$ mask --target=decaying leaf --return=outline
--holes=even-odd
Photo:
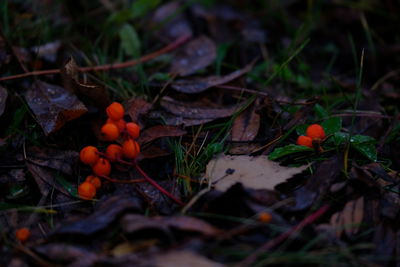
[[[164,109],[173,114],[181,117],[193,119],[215,119],[222,118],[230,116],[241,107],[244,103],[217,108],[202,106],[201,104],[195,103],[182,102],[178,101],[166,96],[161,99],[160,104]]]
[[[365,198],[361,197],[357,199],[347,202],[343,210],[332,215],[330,222],[331,226],[336,230],[336,235],[339,239],[344,230],[346,234],[349,238],[358,233],[362,221],[364,216],[364,199]]]
[[[253,62],[240,69],[235,71],[231,73],[224,76],[212,76],[201,78],[197,78],[189,80],[177,80],[171,84],[173,89],[180,92],[192,94],[202,92],[212,87],[224,84],[236,79],[250,71],[252,69],[254,62]]]
[[[79,79],[79,74],[78,67],[76,63],[72,57],[66,62],[66,63],[61,70],[61,75],[63,79],[63,84],[66,89],[73,93],[78,95],[82,95],[87,97],[97,106],[102,109],[107,106],[110,102],[108,91],[105,87],[95,84],[81,82]]]
[[[7,99],[8,95],[8,93],[6,89],[4,87],[0,86],[0,116],[2,115],[5,109]]]
[[[33,85],[25,94],[24,96],[29,106],[35,115],[36,119],[43,129],[45,134],[48,135],[58,130],[67,122],[77,118],[87,112],[86,107],[77,98],[77,97],[62,87],[46,83],[38,80]]]
[[[250,156],[232,156],[221,154],[213,159],[207,164],[206,171],[206,177],[211,180],[217,190],[225,191],[234,184],[239,182],[243,184],[244,187],[255,189],[273,189],[277,185],[284,182],[295,175],[300,173],[305,170],[308,166],[302,166],[297,168],[293,168],[281,166],[277,163],[269,160],[266,156],[248,157]]]
[[[172,64],[170,72],[177,73],[182,76],[187,76],[192,74],[208,66],[214,62],[216,55],[216,45],[212,40],[205,36],[201,36],[187,43],[178,53],[174,58]]]
[[[161,125],[157,125],[147,129],[141,132],[140,136],[137,141],[138,143],[142,145],[143,144],[148,143],[158,138],[165,137],[174,137],[181,136],[187,133],[186,132],[186,131],[178,127],[174,126]]]
[[[154,119],[158,118],[162,118],[164,123],[167,125],[180,126],[188,127],[191,126],[199,125],[210,122],[214,120],[213,118],[203,119],[196,119],[186,118],[169,113],[160,111],[154,111],[149,114],[149,117]]]

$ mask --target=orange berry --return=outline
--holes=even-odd
[[[79,185],[78,189],[78,193],[79,197],[83,199],[90,200],[96,195],[96,186],[91,183],[86,181]]]
[[[297,140],[297,144],[302,146],[306,146],[312,148],[313,148],[312,140],[313,139],[307,136],[299,136]]]
[[[106,149],[106,155],[108,159],[112,162],[118,161],[117,160],[122,158],[123,153],[122,152],[122,148],[120,145],[114,144],[110,144]]]
[[[24,242],[28,240],[31,234],[29,229],[24,227],[25,228],[19,228],[15,233],[16,237],[19,241]]]
[[[88,182],[94,185],[96,189],[99,189],[101,186],[101,181],[98,177],[93,175],[90,175],[86,177],[85,182]]]
[[[113,141],[117,139],[118,139],[120,132],[118,128],[115,124],[111,123],[106,123],[101,129],[101,133],[104,140],[109,141]]]
[[[139,137],[140,131],[140,126],[138,124],[131,122],[130,122],[126,124],[126,130],[130,136],[134,139],[137,139]]]
[[[324,130],[322,126],[318,124],[312,124],[307,128],[306,133],[307,136],[313,139],[321,139],[325,138],[325,134]]]
[[[126,124],[125,120],[121,119],[117,121],[111,120],[113,119],[108,118],[106,122],[107,123],[111,123],[115,125],[116,125],[120,132],[121,132],[125,129],[126,125]]]
[[[109,175],[111,171],[111,167],[110,163],[107,159],[101,158],[99,160],[92,168],[93,173],[97,175],[98,176],[107,176]]]
[[[261,212],[258,216],[258,220],[261,222],[266,223],[270,223],[272,220],[272,215],[270,213],[266,212]]]
[[[92,165],[96,164],[99,159],[98,150],[96,147],[92,146],[85,146],[80,152],[80,160],[85,164]]]
[[[106,109],[106,112],[109,118],[115,121],[117,121],[123,118],[124,114],[125,111],[123,106],[119,103],[117,102],[113,102],[113,103],[109,105]]]
[[[137,156],[140,152],[140,147],[138,143],[132,139],[128,139],[122,143],[122,152],[124,156],[125,157],[131,159],[136,158]]]

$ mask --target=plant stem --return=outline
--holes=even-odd
[[[136,162],[134,162],[134,166],[145,179],[152,185],[162,193],[181,206],[183,206],[185,205],[182,201],[178,199],[162,187],[155,181],[146,174],[140,167]]]
[[[112,69],[117,69],[131,67],[136,65],[140,63],[144,63],[161,55],[169,52],[175,49],[187,41],[192,36],[188,35],[184,35],[175,40],[174,42],[152,53],[146,55],[140,58],[129,61],[117,63],[96,66],[84,67],[80,67],[77,69],[81,72],[98,71],[104,71]],[[0,77],[0,81],[10,80],[34,76],[53,74],[58,74],[62,71],[59,69],[51,69],[47,70],[44,70],[28,72],[20,74],[12,75],[10,76]]]

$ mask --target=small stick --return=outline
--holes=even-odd
[[[271,249],[272,248],[285,240],[296,233],[309,224],[313,223],[316,220],[326,212],[326,211],[331,207],[327,204],[318,209],[318,210],[302,220],[300,223],[294,226],[286,232],[285,232],[273,239],[267,242],[246,258],[235,267],[240,267],[249,266],[258,258],[260,254]]]
[[[80,67],[77,69],[81,72],[98,71],[104,71],[112,69],[117,69],[131,67],[136,65],[140,63],[144,63],[161,55],[169,52],[175,49],[187,41],[192,35],[184,35],[175,40],[174,42],[154,52],[141,57],[141,58],[125,62],[95,66],[85,67]],[[62,71],[59,69],[50,69],[48,70],[44,70],[28,72],[4,77],[0,77],[0,81],[12,80],[26,77],[43,75],[54,74],[58,74]]]

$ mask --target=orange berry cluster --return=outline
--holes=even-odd
[[[80,152],[80,160],[85,164],[91,166],[94,175],[89,175],[83,183],[78,188],[78,193],[81,198],[89,200],[93,198],[96,194],[96,192],[101,186],[101,180],[98,178],[108,176],[111,172],[111,162],[116,162],[124,158],[129,159],[133,159],[137,157],[140,152],[140,145],[134,140],[139,137],[140,131],[140,126],[132,122],[126,122],[123,118],[125,111],[123,106],[119,102],[114,102],[106,108],[106,111],[108,118],[106,122],[101,128],[101,134],[103,139],[107,141],[116,141],[122,136],[122,145],[118,144],[111,144],[107,146],[105,153],[101,153],[95,146],[85,146]]]
[[[313,142],[314,140],[319,142],[323,139],[325,138],[325,132],[322,126],[318,124],[311,124],[306,130],[306,135],[304,136],[299,136],[297,140],[297,144],[302,146],[306,146],[312,148],[313,148]]]

